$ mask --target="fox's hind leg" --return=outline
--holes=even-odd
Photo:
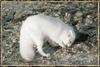
[[[35,53],[34,54],[33,45],[33,41],[32,40],[28,35],[24,34],[22,35],[21,33],[20,38],[20,53],[22,57],[23,58],[27,61],[32,61],[33,58]]]

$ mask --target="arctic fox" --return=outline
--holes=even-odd
[[[28,61],[32,61],[33,57],[34,57],[35,53],[33,49],[33,46],[37,46],[36,47],[39,53],[43,56],[47,57],[51,54],[47,53],[47,54],[44,52],[42,46],[43,48],[44,41],[49,40],[50,40],[56,43],[60,46],[64,48],[65,48],[67,44],[68,48],[74,41],[75,40],[75,36],[76,36],[74,31],[72,27],[70,25],[66,24],[62,21],[61,20],[50,16],[40,15],[33,15],[35,16],[31,16],[26,19],[23,23],[20,31],[20,53],[23,58]]]

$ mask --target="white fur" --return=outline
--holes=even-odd
[[[74,42],[75,38],[75,33],[72,27],[67,24],[66,24],[59,19],[53,17],[41,15],[35,15],[33,16],[28,17],[24,22],[23,22],[20,33],[20,53],[23,58],[28,61],[31,61],[33,59],[35,52],[34,54],[33,46],[36,46],[37,48],[37,49],[42,56],[44,56],[48,57],[50,55],[45,53],[44,52],[42,47],[44,43],[44,41],[45,39],[50,40],[51,40],[56,43],[60,46],[64,48],[67,46],[65,45],[70,46],[72,46],[70,45]]]

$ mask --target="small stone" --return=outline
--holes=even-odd
[[[79,11],[77,12],[76,13],[74,17],[74,21],[81,21],[82,23],[82,17],[83,13]]]
[[[88,15],[87,14],[87,18],[85,20],[85,25],[89,25],[93,23],[93,19],[92,16]]]

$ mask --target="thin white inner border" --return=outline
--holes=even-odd
[[[98,42],[98,65],[57,65],[57,66],[99,66],[99,32],[100,32],[100,30],[99,30],[99,22],[100,22],[100,20],[99,20],[100,16],[99,16],[99,4],[100,4],[100,2],[99,1],[95,1],[95,0],[92,1],[69,1],[69,0],[67,1],[67,0],[64,1],[47,1],[45,0],[45,1],[41,0],[41,1],[38,0],[38,1],[23,1],[23,0],[21,2],[55,2],[56,3],[56,2],[59,3],[59,2],[97,2],[98,3],[98,38],[97,38],[97,42]],[[2,49],[1,49],[1,66],[55,66],[55,65],[26,65],[25,63],[24,65],[2,65]],[[3,28],[2,28],[2,11],[1,11],[1,48],[2,48],[2,30]],[[2,8],[2,2],[12,2],[12,1],[1,1],[1,8]],[[13,2],[14,2],[14,1]],[[16,2],[16,1],[15,1]],[[17,2],[18,2],[18,1]]]

